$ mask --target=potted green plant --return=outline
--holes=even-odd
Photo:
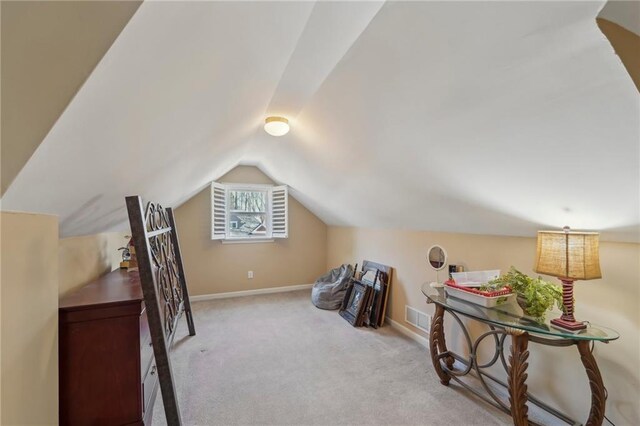
[[[534,279],[511,267],[508,273],[491,281],[485,285],[483,289],[490,290],[500,289],[506,286],[511,288],[517,295],[517,302],[523,310],[525,314],[538,320],[542,320],[546,311],[551,309],[555,304],[559,309],[564,311],[564,306],[562,300],[562,289],[556,285],[546,281],[539,277]]]

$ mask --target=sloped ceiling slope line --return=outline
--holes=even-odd
[[[634,33],[640,36],[640,1],[636,0],[608,0],[600,11],[597,17],[613,22]]]
[[[1,190],[3,194],[38,146],[78,90],[140,5],[141,1],[77,1],[73,2],[47,1],[1,1],[2,15],[2,137]]]
[[[3,208],[59,214],[61,222],[61,234],[65,236],[96,233],[127,221],[123,199],[126,195],[140,194],[168,205],[174,205],[240,161],[245,148],[242,143],[257,129],[314,3],[218,2],[144,2],[78,94],[3,197]]]
[[[603,239],[638,242],[640,215],[639,97],[628,75],[594,22],[601,3],[533,2],[387,3],[298,117],[296,127],[282,141],[266,138],[250,153],[276,181],[294,182],[307,207],[331,224],[523,236],[534,236],[537,229],[556,228],[593,229],[603,231]]]
[[[257,165],[275,180],[289,184],[295,197],[328,224],[522,236],[534,236],[537,229],[569,225],[575,229],[594,229],[603,232],[603,240],[640,241],[640,175],[639,94],[611,47],[594,22],[603,2],[388,2],[376,11],[363,9],[353,28],[344,27],[351,40],[334,46],[346,53],[325,56],[319,66],[329,74],[294,72],[308,48],[322,43],[322,22],[336,21],[330,10],[316,11],[312,3],[196,3],[150,3],[144,3],[87,83],[3,198],[3,208],[60,214],[63,236],[96,232],[126,221],[123,196],[138,193],[172,206],[180,203],[238,163]],[[273,138],[258,130],[270,107],[287,104],[288,99],[299,110],[288,136]],[[311,92],[305,83],[320,85]]]
[[[639,92],[640,92],[640,36],[612,22],[602,18],[598,18],[597,23],[600,30],[606,36],[615,52],[620,59]]]

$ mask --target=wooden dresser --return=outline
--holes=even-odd
[[[138,273],[117,270],[103,276],[62,298],[59,307],[59,391],[60,425],[149,425],[158,384],[154,356]]]

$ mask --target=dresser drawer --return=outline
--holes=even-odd
[[[144,302],[142,302],[142,307],[140,317],[140,340],[143,344],[145,341],[150,339],[150,331],[147,314],[146,308]]]
[[[153,356],[153,348],[150,334],[148,321],[147,316],[147,311],[142,303],[143,309],[140,318],[140,343],[141,371],[143,375],[149,369],[149,365]]]
[[[143,412],[145,400],[143,385],[153,357],[152,348],[148,346],[150,336],[138,273],[116,270],[101,277],[61,298],[59,302],[59,336],[58,351],[59,373],[59,422],[61,426],[90,425],[141,425],[145,418]],[[152,400],[153,386],[149,382],[147,400]],[[148,348],[146,352],[142,351],[143,346]],[[141,365],[141,359],[145,360],[145,365]]]
[[[153,359],[150,367],[146,374],[142,384],[143,406],[143,411],[145,412],[153,406],[150,405],[157,390],[158,382],[158,375],[156,366],[155,359]]]

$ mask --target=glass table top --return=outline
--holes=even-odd
[[[619,338],[619,334],[615,331],[605,327],[589,324],[586,329],[575,332],[563,330],[551,326],[550,320],[559,317],[561,313],[557,311],[547,311],[544,321],[538,322],[533,318],[525,315],[515,300],[492,308],[488,308],[450,296],[442,288],[442,294],[430,286],[428,282],[422,285],[422,292],[430,301],[462,315],[474,318],[480,321],[500,327],[508,327],[523,330],[527,332],[568,339],[579,340],[609,341]]]

